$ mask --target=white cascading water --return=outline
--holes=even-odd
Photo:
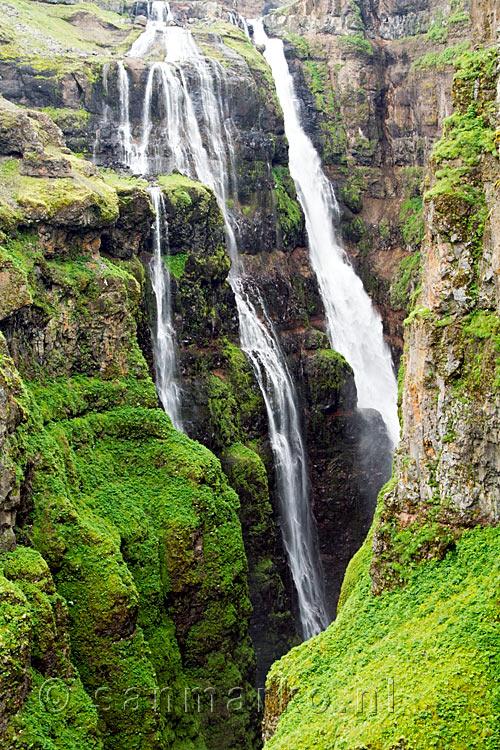
[[[127,56],[145,56],[159,41],[165,48],[165,60],[150,66],[144,101],[142,135],[139,144],[125,142],[129,126],[123,113],[120,131],[132,172],[140,174],[155,174],[176,169],[213,189],[226,222],[227,244],[232,263],[229,279],[235,296],[239,317],[241,346],[253,367],[265,401],[281,506],[283,539],[297,595],[299,615],[304,638],[309,638],[324,629],[330,622],[326,607],[322,574],[309,502],[307,464],[294,385],[263,301],[254,291],[252,300],[244,280],[242,264],[238,254],[234,221],[227,208],[230,189],[236,186],[234,150],[229,118],[224,103],[227,99],[225,69],[216,61],[205,58],[188,29],[168,25],[169,13],[160,7],[167,4],[154,2],[152,6],[152,16],[144,33],[133,45]],[[163,114],[160,126],[152,120],[153,97],[159,97]],[[190,91],[195,90],[199,98],[196,109]],[[160,129],[155,138],[150,138],[154,127]],[[265,323],[259,317],[257,307],[261,310]],[[128,87],[121,85],[120,92],[128,91]]]
[[[156,303],[156,328],[153,338],[154,362],[156,377],[156,386],[160,400],[165,411],[170,417],[174,426],[182,431],[182,425],[179,414],[180,396],[180,390],[175,380],[177,359],[176,358],[176,339],[171,314],[172,307],[170,296],[170,275],[164,264],[163,256],[168,257],[168,228],[163,195],[160,187],[153,187],[149,190],[155,212],[155,219],[153,241],[153,256],[150,263],[150,276]]]
[[[170,274],[164,263],[163,257],[168,257],[168,227],[163,196],[158,185],[148,188],[155,213],[155,222],[153,230],[153,257],[149,266],[150,277],[156,306],[156,318],[153,336],[154,362],[157,392],[161,403],[176,429],[183,430],[180,414],[181,390],[176,380],[177,370],[176,345],[175,331],[172,320],[171,287]],[[120,114],[119,134],[123,151],[123,164],[137,174],[145,176],[149,174],[147,161],[134,142],[130,120],[130,90],[128,74],[123,61],[118,61],[118,82]],[[166,23],[172,20],[169,6],[160,2],[153,2],[150,11],[153,17],[143,34],[136,42],[140,41],[147,34],[152,46],[156,34],[163,29]],[[150,23],[154,29],[154,35],[149,28]]]
[[[118,65],[118,83],[120,111],[120,119],[119,132],[124,154],[123,162],[124,166],[131,167],[132,158],[134,151],[134,147],[131,129],[130,118],[130,107],[129,84],[128,75],[123,62],[119,60]]]
[[[382,415],[393,446],[398,441],[400,429],[397,411],[397,388],[390,352],[383,338],[382,322],[362,284],[348,260],[336,237],[335,228],[339,213],[336,199],[331,184],[322,169],[320,157],[300,124],[300,105],[295,93],[294,83],[289,71],[281,39],[268,39],[260,19],[253,22],[255,43],[265,45],[264,55],[272,70],[277,92],[284,114],[285,130],[289,145],[290,172],[296,186],[297,194],[305,215],[311,263],[316,275],[326,313],[331,346],[347,360],[354,372],[359,408],[375,408]]]

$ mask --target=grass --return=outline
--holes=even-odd
[[[447,66],[453,65],[454,61],[470,48],[470,41],[468,40],[447,48],[440,52],[430,52],[416,59],[412,66],[412,70],[423,70],[432,68],[443,69]]]
[[[295,649],[272,667],[267,687],[277,691],[281,680],[283,694],[295,694],[279,723],[277,732],[265,747],[269,750],[283,750],[294,747],[334,750],[409,748],[432,750],[496,750],[500,744],[500,726],[497,719],[500,708],[500,567],[500,529],[477,529],[465,532],[454,551],[443,560],[423,563],[412,572],[405,588],[375,597],[370,593],[369,563],[372,555],[370,541],[366,542],[349,565],[342,597],[343,604],[336,622],[317,638]]]

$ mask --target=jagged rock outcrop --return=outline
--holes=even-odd
[[[383,512],[375,532],[375,557],[372,567],[375,591],[405,577],[398,564],[406,536],[416,539],[410,557],[413,561],[428,556],[444,555],[465,527],[498,523],[500,513],[498,448],[497,347],[499,303],[497,273],[498,240],[497,193],[499,170],[494,136],[499,124],[496,101],[497,55],[494,47],[467,53],[458,61],[453,90],[454,112],[446,124],[443,137],[436,145],[432,156],[433,174],[424,197],[428,229],[423,249],[421,289],[407,323],[407,347],[403,362],[404,373],[402,406],[403,434],[390,490],[385,496]]]
[[[405,328],[405,350],[401,374],[403,437],[396,454],[393,476],[380,495],[373,527],[364,545],[350,563],[344,580],[336,622],[319,637],[293,651],[273,667],[268,678],[264,735],[270,750],[294,747],[345,748],[495,747],[500,741],[496,710],[499,650],[498,629],[499,608],[498,399],[498,201],[498,57],[497,40],[485,33],[492,10],[488,3],[475,2],[472,9],[478,39],[486,43],[462,54],[457,60],[452,93],[453,111],[432,151],[430,173],[423,198],[426,233],[422,248],[422,275]],[[479,709],[480,728],[473,718]]]
[[[0,323],[1,576],[2,680],[0,723],[2,746],[21,749],[54,742],[80,750],[126,747],[159,748],[258,747],[254,656],[248,628],[251,605],[248,597],[247,564],[238,517],[239,502],[213,453],[175,430],[161,408],[138,341],[137,326],[144,313],[145,274],[135,253],[146,250],[153,213],[142,183],[108,174],[103,178],[92,165],[68,154],[58,129],[37,113],[18,111],[24,129],[16,135],[16,159],[8,143],[0,148],[1,196],[0,282],[3,290]],[[35,144],[43,162],[57,161],[63,153],[71,169],[65,176],[24,174]],[[0,100],[0,124],[17,110]]]

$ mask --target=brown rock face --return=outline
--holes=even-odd
[[[453,13],[447,2],[392,3],[309,2],[304,0],[265,18],[270,33],[280,35],[286,40],[290,64],[304,109],[303,119],[333,181],[342,210],[342,234],[352,260],[383,317],[386,335],[397,363],[402,352],[402,325],[407,303],[391,290],[391,282],[401,261],[419,250],[422,237],[421,186],[433,143],[441,132],[443,121],[451,112],[452,59],[466,46],[472,30],[468,18]]]
[[[375,533],[372,571],[374,591],[405,579],[397,565],[404,553],[404,538],[417,538],[410,560],[443,555],[465,527],[495,524],[500,520],[499,457],[498,341],[500,300],[498,283],[500,220],[498,208],[499,163],[493,144],[498,122],[496,100],[497,82],[497,50],[491,45],[468,54],[459,62],[453,88],[454,115],[434,153],[433,171],[425,201],[427,231],[423,249],[422,288],[407,326],[402,406],[403,438],[396,456],[395,473],[384,499],[384,509]],[[463,128],[476,128],[473,141],[466,143],[459,140]]]

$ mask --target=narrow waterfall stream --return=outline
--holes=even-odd
[[[172,311],[170,287],[170,275],[168,270],[165,266],[163,258],[168,256],[168,227],[163,196],[160,187],[151,187],[150,193],[156,217],[154,228],[154,254],[149,266],[151,281],[156,303],[156,314],[155,329],[153,338],[154,358],[157,391],[163,407],[177,429],[182,430],[182,423],[180,417],[180,390],[175,378],[177,367],[175,331],[172,322]]]
[[[297,596],[298,609],[303,637],[308,638],[323,630],[330,622],[325,603],[322,574],[309,500],[307,464],[294,384],[263,300],[246,282],[243,265],[238,251],[235,219],[227,208],[227,201],[236,191],[236,174],[229,116],[226,109],[227,95],[226,72],[218,61],[205,58],[188,29],[171,25],[172,18],[167,3],[154,2],[146,29],[130,49],[128,56],[145,57],[158,43],[164,46],[165,60],[151,64],[149,70],[144,99],[141,138],[137,145],[128,135],[130,131],[128,82],[119,78],[121,123],[120,132],[127,163],[135,174],[151,176],[176,169],[213,189],[225,220],[227,244],[232,263],[229,279],[236,301],[239,318],[241,347],[252,365],[265,401],[281,508],[283,539]],[[161,136],[153,139],[152,106],[159,99],[162,105]],[[192,95],[197,92],[196,108]],[[184,69],[189,70],[189,83]]]
[[[332,347],[344,356],[353,369],[358,396],[358,406],[362,408],[375,408],[382,415],[391,440],[394,446],[399,438],[399,422],[397,412],[397,388],[390,352],[383,338],[382,322],[360,280],[348,260],[335,234],[339,211],[333,189],[322,169],[320,157],[300,124],[300,108],[284,52],[283,43],[280,39],[269,39],[265,32],[261,19],[254,21],[254,40],[265,47],[265,56],[272,70],[278,95],[284,114],[285,130],[289,143],[290,171],[305,215],[311,262],[317,278],[327,317],[329,338]]]

